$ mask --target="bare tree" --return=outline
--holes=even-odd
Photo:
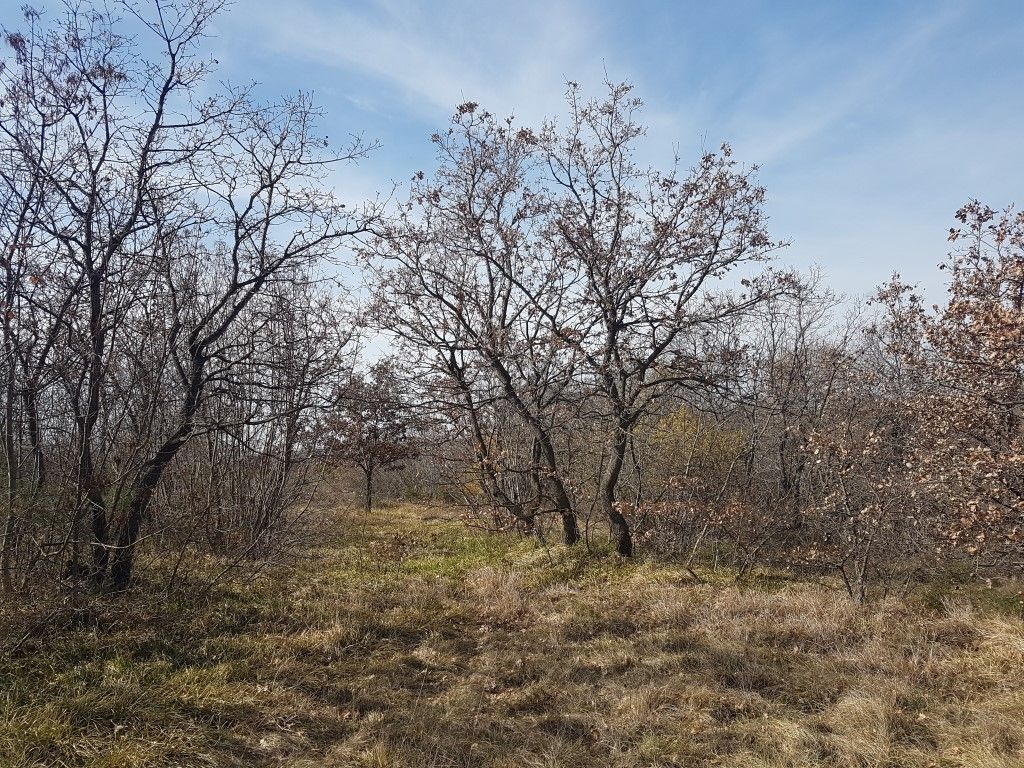
[[[194,434],[240,425],[214,425],[207,419],[218,397],[233,388],[257,399],[236,414],[258,425],[283,419],[286,475],[299,439],[299,416],[315,400],[327,400],[317,353],[293,347],[289,359],[264,346],[267,328],[298,332],[297,322],[283,328],[267,311],[266,301],[291,295],[315,312],[315,299],[288,287],[319,283],[318,267],[342,242],[366,230],[375,214],[344,206],[326,189],[326,173],[333,164],[360,158],[372,147],[357,139],[333,152],[316,130],[318,111],[303,94],[274,104],[258,104],[243,90],[223,88],[203,97],[212,63],[203,57],[202,44],[220,0],[159,0],[147,6],[72,4],[48,26],[35,11],[26,11],[26,31],[5,33],[11,56],[2,69],[2,123],[4,268],[4,447],[9,469],[3,550],[4,587],[11,588],[13,562],[65,559],[64,573],[73,576],[86,568],[79,560],[88,546],[90,579],[120,589],[128,583],[144,522],[162,477]],[[273,401],[271,379],[241,390],[236,386],[256,359],[288,368],[292,398]],[[19,550],[19,527],[32,516],[35,541]],[[24,499],[17,483],[24,474],[22,456],[27,456],[33,496]],[[127,24],[115,9],[144,31],[141,40],[121,34]]]
[[[359,467],[364,479],[366,513],[372,511],[375,475],[379,472],[398,468],[403,462],[416,456],[417,448],[414,441],[416,425],[408,399],[403,393],[404,383],[397,374],[394,361],[382,360],[372,366],[367,375],[355,374],[338,394],[339,406],[324,421],[329,436],[327,448],[335,460]]]
[[[556,406],[575,369],[574,351],[549,331],[541,314],[560,317],[566,291],[562,273],[549,271],[539,253],[544,247],[541,231],[544,202],[526,182],[536,163],[536,138],[528,131],[519,131],[468,102],[460,107],[448,132],[434,137],[441,165],[432,181],[420,173],[413,181],[412,198],[374,244],[374,254],[383,261],[378,315],[384,327],[410,346],[425,352],[421,360],[452,380],[471,420],[479,418],[478,405],[500,396],[536,439],[541,498],[536,500],[542,512],[554,512],[562,521],[564,541],[570,546],[580,539],[573,501],[562,473],[554,434]],[[492,461],[478,422],[471,427],[479,462]],[[510,510],[518,505],[500,497],[496,476],[483,469],[488,486]],[[474,393],[474,383],[486,387]]]
[[[569,521],[574,503],[560,474],[553,413],[564,421],[566,399],[586,410],[599,411],[607,424],[607,445],[597,490],[598,503],[613,526],[620,554],[630,555],[634,547],[616,494],[633,428],[658,400],[685,387],[712,386],[723,351],[711,344],[713,327],[752,309],[775,289],[766,278],[748,280],[740,291],[713,290],[713,283],[743,264],[762,260],[774,246],[766,236],[761,208],[764,191],[753,182],[753,171],[739,168],[728,151],[706,155],[690,173],[640,170],[632,158],[633,145],[644,133],[634,114],[639,106],[628,85],[609,86],[608,98],[584,103],[574,83],[567,92],[571,118],[563,131],[550,124],[538,133],[496,119],[472,103],[461,106],[445,136],[435,136],[441,162],[434,181],[414,180],[413,203],[401,212],[399,228],[379,243],[379,251],[399,267],[386,275],[389,290],[399,285],[419,332],[403,334],[423,349],[437,348],[440,335],[459,332],[458,353],[472,352],[472,364],[488,365],[502,396],[533,431],[544,478],[555,508]]]
[[[570,83],[567,98],[571,115],[564,130],[547,129],[541,138],[552,192],[550,219],[551,248],[579,279],[574,309],[584,333],[577,339],[552,322],[552,331],[579,349],[586,364],[586,374],[605,399],[609,417],[607,462],[598,487],[599,504],[611,523],[620,554],[629,555],[634,551],[628,523],[621,511],[616,494],[632,430],[654,403],[682,387],[714,385],[713,371],[721,350],[706,343],[714,326],[749,310],[770,295],[772,288],[764,279],[746,280],[742,291],[715,290],[715,283],[744,263],[761,261],[775,245],[767,237],[762,209],[764,190],[753,181],[754,169],[739,168],[726,145],[720,153],[708,153],[687,173],[675,168],[665,173],[640,168],[633,159],[634,146],[645,132],[635,115],[641,104],[628,84],[609,85],[606,98],[586,101],[575,83]]]

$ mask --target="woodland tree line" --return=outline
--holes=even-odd
[[[462,513],[469,522],[580,547],[608,540],[622,557],[641,551],[739,570],[771,566],[839,576],[855,600],[885,592],[944,567],[975,574],[1018,573],[1024,564],[1024,445],[1024,214],[971,201],[957,212],[947,262],[949,294],[934,307],[896,277],[863,306],[833,295],[822,276],[778,268],[785,246],[770,236],[756,167],[741,164],[727,147],[653,171],[635,159],[646,132],[630,85],[609,83],[597,99],[569,82],[564,116],[530,128],[466,102],[436,135],[436,167],[413,176],[403,199],[345,204],[335,198],[327,174],[378,149],[359,137],[337,147],[318,132],[319,110],[305,94],[268,103],[244,87],[217,86],[205,42],[220,0],[156,0],[115,6],[78,1],[45,14],[27,9],[20,29],[7,31],[0,73],[0,235],[3,305],[3,592],[44,597],[128,588],[143,552],[168,585],[196,562],[215,563],[215,578],[272,563],[307,532],[341,466],[359,469],[367,507],[382,472],[402,479],[402,493]],[[360,276],[373,298],[359,307],[338,276]],[[359,354],[367,332],[384,338],[389,357]]]

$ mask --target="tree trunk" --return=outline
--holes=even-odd
[[[109,584],[114,591],[123,591],[128,587],[132,574],[134,562],[134,550],[137,543],[142,521],[152,497],[158,477],[155,481],[142,481],[134,490],[125,523],[121,530],[110,571]]]
[[[44,489],[46,477],[46,461],[43,451],[39,425],[38,406],[34,383],[26,384],[23,394],[27,427],[32,453],[32,466],[35,491],[40,492]]]
[[[14,296],[14,276],[11,265],[13,254],[7,262],[6,269],[7,292],[5,298],[3,326],[4,353],[8,360],[8,368],[5,372],[6,380],[3,425],[3,442],[7,479],[5,520],[2,545],[0,545],[0,586],[4,592],[13,592],[12,570],[13,566],[17,520],[17,501],[19,469],[15,446],[15,431],[14,402],[16,394],[16,386],[15,381],[16,369],[15,331],[12,327]]]
[[[110,570],[109,584],[116,592],[126,589],[131,579],[134,562],[134,551],[139,539],[139,534],[144,517],[163,472],[192,433],[191,416],[161,447],[151,459],[147,461],[133,487],[125,522],[120,531]]]
[[[81,520],[83,513],[88,513],[92,534],[92,576],[96,583],[102,582],[106,572],[109,554],[105,501],[96,474],[92,452],[92,434],[99,418],[101,403],[101,387],[104,376],[103,359],[106,335],[102,302],[102,274],[94,268],[91,255],[87,253],[86,260],[89,278],[90,316],[90,350],[86,410],[79,420],[79,489],[83,493],[81,505],[76,512],[76,520]]]
[[[15,455],[13,402],[14,392],[14,367],[12,362],[6,393],[4,420],[4,450],[7,475],[6,512],[2,546],[0,546],[0,586],[4,592],[10,593],[14,591],[12,576],[16,527],[16,513],[18,474],[18,467]]]
[[[556,513],[560,515],[563,526],[563,539],[566,546],[572,546],[578,542],[580,538],[575,512],[563,482],[557,473],[557,458],[554,448],[546,431],[536,423],[532,425],[540,445],[541,453],[545,460],[547,471],[545,481],[549,488]]]
[[[514,518],[522,523],[527,533],[532,534],[535,529],[535,520],[541,497],[540,476],[536,466],[531,472],[536,484],[537,505],[531,510],[526,509],[523,504],[509,497],[502,486],[490,458],[487,443],[478,416],[476,403],[464,376],[464,370],[455,363],[454,359],[450,359],[448,363],[449,371],[458,383],[466,405],[471,427],[481,486],[490,498],[491,502],[499,505],[511,514]],[[539,464],[539,446],[534,438],[534,461]]]
[[[568,513],[563,513],[561,517],[563,528],[563,539],[565,546],[570,547],[578,543],[581,538],[576,517],[574,513],[570,512]]]
[[[14,587],[12,575],[15,545],[16,521],[15,513],[13,506],[9,505],[6,515],[4,527],[2,549],[0,549],[0,575],[3,579],[0,583],[0,591],[7,593],[13,593]]]
[[[104,580],[109,557],[108,536],[105,503],[102,490],[96,478],[90,442],[86,436],[91,429],[87,424],[89,418],[81,419],[81,432],[78,482],[83,495],[75,512],[74,522],[76,542],[80,534],[80,529],[83,519],[88,519],[91,533],[91,542],[92,564],[89,572],[94,582],[98,584]],[[77,556],[78,548],[76,543],[75,551]]]
[[[365,511],[368,516],[372,511],[373,489],[373,468],[371,467],[364,468],[365,484]]]
[[[131,579],[134,562],[134,551],[139,539],[139,534],[144,517],[163,473],[173,460],[180,449],[190,438],[194,430],[194,421],[203,389],[206,358],[202,346],[193,349],[190,376],[178,428],[142,467],[132,489],[127,516],[119,534],[110,573],[109,584],[116,592],[126,589]]]
[[[555,510],[560,516],[563,523],[564,541],[567,547],[576,544],[580,538],[575,512],[563,482],[557,471],[558,464],[557,455],[548,432],[539,418],[532,413],[515,388],[511,376],[495,353],[487,353],[492,367],[501,382],[507,398],[513,407],[529,426],[535,435],[547,471],[545,481],[550,489]]]
[[[620,421],[615,427],[610,447],[609,463],[600,483],[599,492],[601,506],[611,525],[613,537],[616,543],[616,550],[621,556],[633,556],[633,542],[628,522],[616,505],[616,491],[624,461],[629,436],[628,425]]]

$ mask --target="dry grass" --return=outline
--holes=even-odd
[[[174,618],[144,593],[98,606],[93,625],[33,639],[0,665],[0,766],[356,766],[449,767],[578,766],[868,766],[1024,766],[1024,621],[1017,615],[966,597],[877,603],[861,608],[825,586],[793,583],[753,590],[711,573],[701,585],[668,564],[624,562],[605,554],[540,550],[522,539],[488,536],[401,507],[360,525],[344,521],[340,544],[325,547],[284,579],[221,592],[204,605],[171,605]]]

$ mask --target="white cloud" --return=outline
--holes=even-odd
[[[461,102],[473,99],[497,114],[514,112],[524,121],[535,122],[561,106],[565,79],[580,77],[581,69],[599,76],[601,63],[600,44],[587,21],[588,15],[570,1],[497,4],[488,7],[458,0],[429,4],[384,0],[357,7],[315,7],[306,0],[298,0],[284,13],[278,3],[268,2],[249,3],[236,22],[248,27],[248,35],[279,53],[362,74],[397,92],[412,110],[428,109],[430,118],[448,114]]]
[[[914,69],[918,59],[932,47],[938,37],[955,23],[962,11],[952,6],[937,9],[891,40],[876,40],[871,36],[852,39],[840,47],[808,44],[795,40],[788,40],[770,50],[766,68],[737,108],[730,121],[738,144],[764,164],[780,160],[824,134],[841,122],[874,104],[891,100]]]
[[[352,199],[390,189],[390,177],[402,181],[426,159],[428,130],[441,127],[456,104],[473,99],[499,115],[514,113],[527,124],[564,113],[564,80],[578,80],[596,95],[606,67],[612,80],[631,79],[648,105],[643,116],[651,130],[637,157],[663,167],[677,144],[686,164],[700,151],[730,140],[740,160],[762,163],[776,235],[795,241],[787,258],[801,264],[820,262],[844,290],[862,294],[898,267],[911,279],[939,280],[933,266],[942,256],[951,212],[966,196],[977,195],[1002,205],[1024,160],[1012,131],[1018,119],[996,120],[956,102],[938,105],[914,90],[922,85],[934,88],[945,48],[976,20],[967,7],[950,2],[864,16],[847,34],[825,29],[816,39],[807,25],[791,30],[780,16],[769,16],[752,37],[709,39],[720,30],[700,20],[672,35],[673,53],[691,54],[666,59],[664,70],[644,47],[650,42],[610,26],[615,15],[584,0],[531,0],[521,3],[390,0],[336,3],[295,0],[285,9],[270,0],[248,0],[225,20],[236,40],[244,34],[261,57],[274,56],[302,83],[303,68],[338,73],[336,93],[365,116],[395,126],[392,144],[360,169],[341,168],[337,180],[343,196]],[[996,30],[982,41],[969,41],[966,52],[1008,49],[1007,37]],[[978,103],[1012,103],[1006,90],[985,96],[985,78],[969,84]],[[701,71],[673,71],[683,61]],[[1001,107],[1008,117],[1019,115],[1019,107]],[[690,84],[674,92],[670,83]]]

